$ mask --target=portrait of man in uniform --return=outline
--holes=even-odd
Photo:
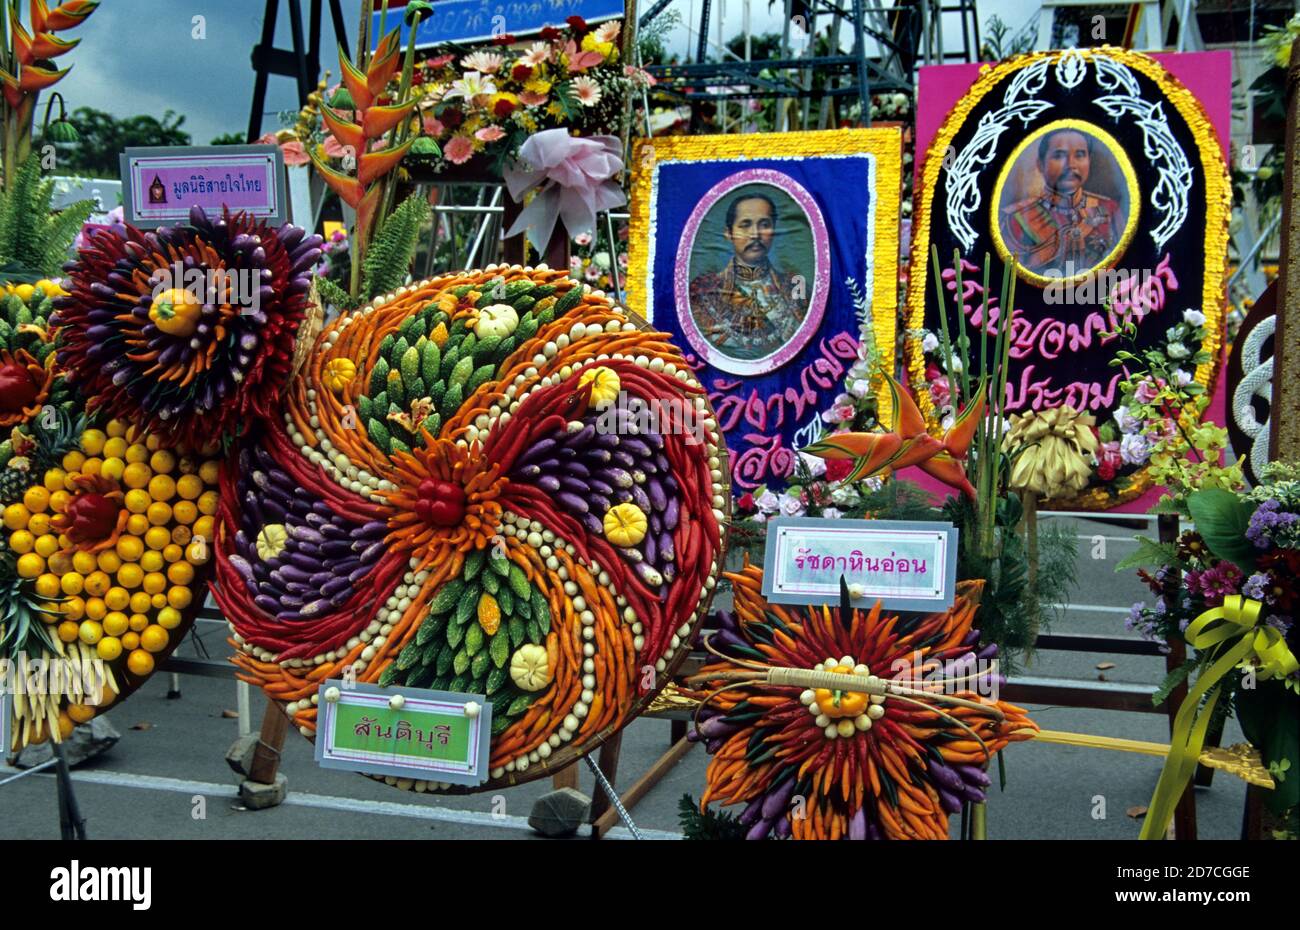
[[[808,313],[811,251],[807,217],[788,195],[768,185],[747,185],[719,201],[711,212],[719,216],[706,218],[691,249],[690,312],[703,337],[720,352],[735,359],[752,360],[772,354],[792,338]],[[806,252],[809,256],[803,265],[777,259]]]
[[[1072,277],[1101,265],[1121,242],[1128,218],[1128,193],[1120,166],[1111,149],[1088,132],[1074,128],[1057,128],[1044,133],[1020,153],[998,195],[998,229],[1007,252],[1027,271],[1047,278]]]

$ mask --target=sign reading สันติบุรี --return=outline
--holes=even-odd
[[[841,576],[849,586],[854,606],[871,607],[878,599],[887,610],[940,611],[953,605],[956,579],[957,530],[952,524],[939,522],[792,518],[777,518],[768,522],[762,592],[769,602],[795,604],[838,604]]]
[[[143,229],[188,222],[191,207],[197,206],[209,213],[221,213],[226,207],[233,213],[244,212],[275,227],[286,221],[286,196],[283,156],[277,145],[233,145],[221,146],[127,148],[120,157],[125,222]]]
[[[590,24],[624,16],[623,0],[434,0],[434,14],[420,23],[416,33],[416,48],[425,48],[445,43],[484,40],[507,34],[517,36],[538,32],[547,25],[562,26],[568,17],[579,16]],[[400,28],[403,48],[407,42],[409,30],[404,21],[405,3],[390,3],[387,18],[381,23],[381,12],[372,15],[372,45],[387,32]]]
[[[321,767],[475,786],[487,780],[492,706],[484,695],[472,695],[412,688],[380,688],[373,685],[334,679],[323,682],[319,692],[319,712],[315,756]]]

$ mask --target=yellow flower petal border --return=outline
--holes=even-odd
[[[902,169],[902,131],[897,127],[760,134],[687,136],[639,140],[633,150],[629,234],[629,262],[625,287],[627,309],[645,321],[649,300],[645,285],[649,275],[649,247],[652,230],[651,214],[656,166],[676,161],[738,161],[758,159],[867,154],[875,158],[876,195],[875,228],[868,233],[873,248],[872,327],[883,367],[893,372],[896,358]],[[890,408],[886,386],[882,386],[877,402],[886,427]]]
[[[1173,75],[1147,54],[1105,46],[1073,51],[1089,61],[1102,55],[1129,67],[1152,80],[1185,121],[1196,143],[1206,188],[1205,266],[1200,310],[1205,314],[1205,337],[1201,347],[1212,359],[1196,368],[1195,380],[1212,394],[1224,338],[1226,262],[1232,191],[1218,136],[1200,101]],[[914,220],[907,300],[907,331],[904,350],[908,381],[933,433],[940,429],[928,390],[919,389],[924,386],[924,360],[920,337],[911,335],[924,327],[926,286],[932,273],[928,271],[931,216],[945,153],[975,107],[1016,72],[1045,58],[1057,61],[1066,53],[1057,51],[1020,56],[995,66],[983,66],[973,87],[954,106],[927,150],[920,187],[914,198]],[[1039,502],[1042,509],[1073,510],[1104,510],[1138,498],[1154,484],[1146,467],[1129,476],[1129,488],[1115,494],[1098,487],[1072,497]]]

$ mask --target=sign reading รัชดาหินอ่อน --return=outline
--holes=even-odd
[[[191,207],[198,206],[210,214],[219,214],[227,207],[231,213],[244,212],[273,226],[282,225],[286,219],[286,195],[283,156],[277,145],[234,145],[228,146],[127,148],[120,157],[125,221],[142,229],[188,222]]]
[[[433,14],[417,25],[416,48],[425,48],[450,42],[464,42],[488,39],[503,35],[520,36],[538,32],[546,26],[562,27],[570,16],[578,16],[591,24],[624,16],[624,3],[620,0],[436,0]],[[387,19],[381,24],[381,12],[372,13],[372,47],[385,32],[400,28],[402,48],[406,46],[410,28],[404,23],[405,3],[389,3]]]
[[[850,588],[854,606],[871,607],[878,599],[886,609],[938,612],[953,604],[956,578],[957,530],[952,524],[939,522],[792,518],[777,518],[768,522],[762,594],[771,602],[790,604],[838,604],[841,575]]]
[[[384,688],[334,679],[323,682],[319,692],[319,715],[314,756],[321,767],[474,786],[487,780],[492,706],[484,696],[409,688]],[[399,707],[391,706],[394,695],[403,697]],[[465,712],[468,704],[477,704],[477,713]]]

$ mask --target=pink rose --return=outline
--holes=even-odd
[[[285,164],[289,166],[299,166],[308,164],[310,159],[302,142],[297,140],[293,140],[283,144],[281,147]]]
[[[932,403],[938,407],[945,407],[950,403],[951,397],[950,386],[947,377],[939,376],[930,380],[929,391]]]
[[[323,140],[322,145],[323,150],[327,157],[332,158],[342,158],[346,155],[351,155],[355,156],[355,152],[351,146],[344,146],[332,133]]]
[[[1157,379],[1156,381],[1144,380],[1138,384],[1135,390],[1135,396],[1138,401],[1145,404],[1153,403],[1158,397],[1164,386],[1164,379]]]

